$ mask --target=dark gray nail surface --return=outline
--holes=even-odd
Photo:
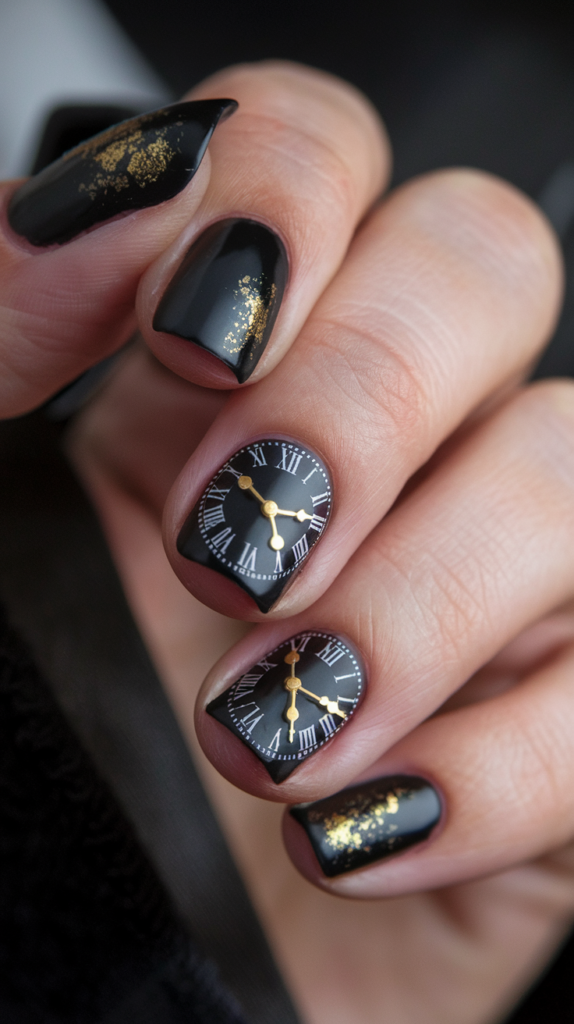
[[[8,220],[13,230],[35,245],[44,246],[69,241],[83,231],[119,214],[156,205],[174,197],[188,184],[198,169],[212,134],[219,121],[235,111],[237,103],[229,98],[179,103],[123,122],[97,135],[71,150],[24,183],[13,195],[8,208]]]
[[[398,775],[365,782],[315,802],[293,806],[289,812],[305,829],[323,873],[328,877],[333,877],[371,864],[425,840],[439,821],[441,814],[441,803],[435,790],[428,781],[418,777]]]
[[[240,383],[246,381],[254,370],[268,343],[286,285],[288,273],[287,255],[279,237],[262,224],[251,220],[235,218],[214,223],[196,239],[169,285],[158,307],[153,323],[154,330],[172,334],[196,344],[213,354],[232,370]]]

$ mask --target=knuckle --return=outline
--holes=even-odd
[[[564,502],[569,520],[574,514],[573,502],[574,492],[574,381],[563,379],[539,382],[527,388],[518,399],[519,422],[523,444],[527,444],[530,457],[533,461],[533,471],[538,464],[538,475],[542,477],[548,489],[547,499],[555,502],[560,499]]]
[[[381,443],[392,447],[393,442],[400,443],[403,452],[408,453],[410,447],[419,444],[430,409],[426,377],[399,352],[381,343],[379,326],[371,331],[366,327],[342,325],[340,321],[318,319],[313,322],[308,369],[321,389],[332,390],[342,397],[334,412],[340,416],[343,435],[348,437],[350,429],[360,441],[356,448],[367,461],[374,453],[381,458]]]
[[[462,264],[472,266],[474,272],[488,281],[491,291],[527,296],[529,316],[537,303],[548,320],[548,306],[555,315],[562,289],[562,261],[558,244],[553,231],[546,219],[532,201],[511,185],[484,172],[456,168],[427,175],[404,186],[400,206],[423,231],[440,240]]]

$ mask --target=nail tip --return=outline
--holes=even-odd
[[[288,279],[288,261],[285,246],[278,235],[261,222],[235,217],[217,221],[207,227],[192,243],[162,296],[154,317],[154,328],[195,343],[231,369],[240,384],[245,383],[253,373],[270,340]]]
[[[197,172],[212,134],[223,115],[230,116],[237,108],[235,101],[218,99],[175,104],[129,119],[107,129],[70,150],[19,187],[8,202],[7,217],[11,229],[33,245],[43,247],[66,243],[85,231],[102,224],[120,214],[154,206],[173,198],[187,186]],[[165,138],[171,130],[174,138]]]

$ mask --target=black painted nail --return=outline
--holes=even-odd
[[[123,122],[97,135],[73,149],[31,178],[16,191],[9,204],[8,219],[13,230],[35,245],[44,246],[68,241],[80,233],[121,213],[156,205],[174,197],[188,184],[198,169],[212,134],[219,121],[233,113],[238,106],[234,100],[216,99],[179,103]]]
[[[397,775],[366,782],[342,791],[322,800],[290,807],[290,813],[305,829],[323,873],[328,877],[333,877],[373,863],[421,842],[427,838],[440,819],[441,805],[436,791],[426,780],[416,777]]]
[[[240,449],[226,462],[212,479],[186,521],[178,537],[177,550],[186,558],[213,569],[235,582],[249,594],[263,612],[268,612],[305,561],[324,531],[329,517],[332,499],[330,478],[327,469],[318,455],[303,446],[280,440],[258,440]]]
[[[268,343],[287,281],[288,267],[286,251],[279,237],[262,224],[247,219],[230,219],[217,222],[206,229],[190,248],[159,304],[153,323],[154,330],[172,334],[195,343],[213,354],[232,370],[240,383],[246,381],[254,370]]]
[[[301,763],[331,740],[347,723],[362,697],[365,686],[365,672],[360,656],[349,644],[335,635],[311,630],[289,639],[270,652],[207,706],[206,710],[246,744],[263,763],[275,783],[283,782]]]

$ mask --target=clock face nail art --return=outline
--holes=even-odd
[[[311,630],[287,640],[270,652],[207,706],[206,710],[254,751],[276,783],[282,782],[304,761],[327,744],[349,722],[365,690],[365,671],[359,655],[347,642],[332,634]]]
[[[237,583],[254,599],[261,611],[268,612],[305,561],[326,528],[332,504],[332,492],[329,474],[322,460],[308,448],[288,441],[271,439],[257,441],[242,448],[225,463],[211,481],[183,526],[177,541],[177,550],[186,558],[213,569]]]

